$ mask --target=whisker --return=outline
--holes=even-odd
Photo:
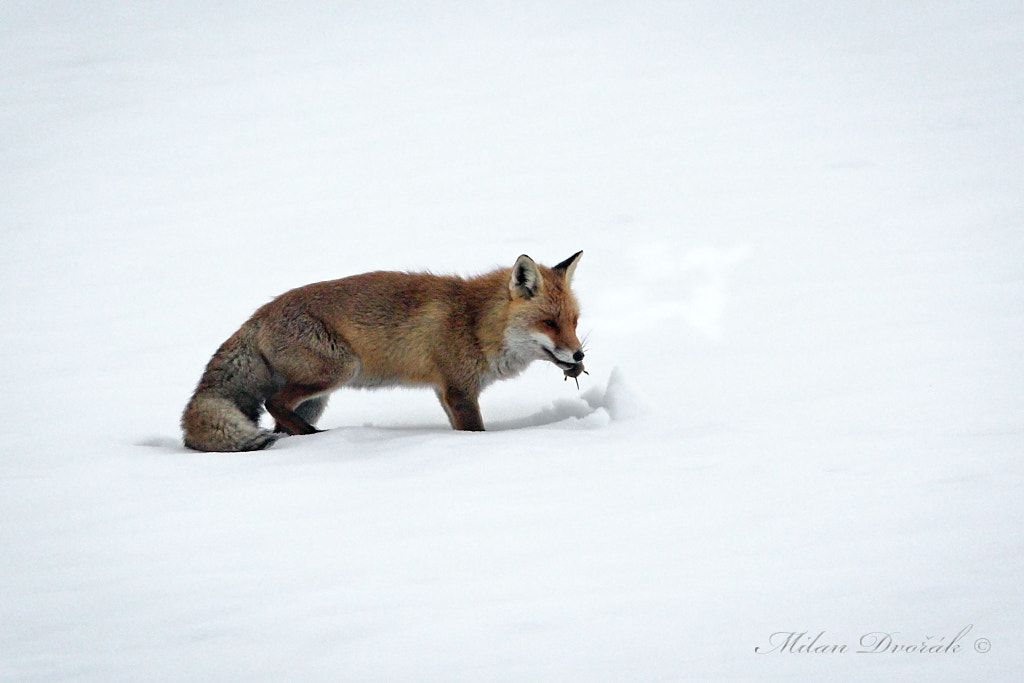
[[[589,347],[590,337],[593,331],[589,331],[584,334],[580,341],[582,350],[586,352]]]

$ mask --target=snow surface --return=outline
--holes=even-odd
[[[578,2],[417,3],[57,2],[0,4],[0,374],[6,431],[0,450],[0,679],[17,681],[464,680],[1016,680],[1024,663],[1024,167],[1024,7],[1018,2]],[[479,273],[528,253],[548,265],[584,248],[576,280],[591,372],[576,385],[545,364],[484,393],[485,434],[452,433],[431,391],[338,392],[316,436],[285,439],[261,454],[201,454],[182,449],[176,421],[210,354],[258,305],[293,286],[379,268]],[[859,654],[876,633],[890,633],[894,644],[950,651]],[[848,651],[800,652],[813,639]],[[808,636],[779,648],[786,632]]]

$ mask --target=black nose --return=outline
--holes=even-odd
[[[584,353],[581,349],[580,351],[576,351],[573,355],[573,357],[574,361],[579,362],[583,360],[584,358]]]

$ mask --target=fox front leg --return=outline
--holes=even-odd
[[[437,392],[439,398],[453,428],[462,431],[484,431],[484,427],[477,397],[463,390],[449,387],[443,391]]]

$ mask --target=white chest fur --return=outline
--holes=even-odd
[[[534,360],[540,358],[538,346],[529,333],[508,332],[505,336],[504,344],[498,354],[490,360],[490,370],[483,380],[485,386],[495,381],[510,378],[519,374]]]

